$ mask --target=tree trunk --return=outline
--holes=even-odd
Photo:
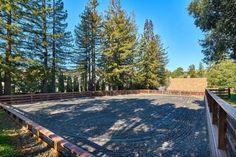
[[[91,90],[92,85],[91,76],[91,55],[89,52],[88,63],[88,78],[89,76],[88,81],[88,88],[90,92]]]
[[[228,98],[231,99],[231,90],[232,89],[228,88]]]
[[[122,82],[120,82],[118,86],[118,90],[123,90],[124,89],[125,77],[123,76],[125,76],[124,72],[120,74],[120,80],[121,78]]]
[[[53,38],[52,53],[52,58],[53,56],[52,65],[52,92],[55,92],[56,86],[56,50],[55,35],[55,0],[53,0]]]
[[[0,71],[0,95],[4,94],[3,93],[3,89],[2,82],[3,81],[2,77],[2,73]]]
[[[89,87],[88,77],[89,70],[88,66],[89,68],[89,63],[88,58],[89,60],[88,51],[86,50],[87,51],[86,54],[86,61],[84,69],[85,67],[85,72],[84,76],[85,74],[84,79],[84,91],[88,91],[88,85]]]
[[[4,94],[6,95],[10,95],[11,93],[11,62],[10,60],[12,48],[12,37],[11,28],[9,27],[7,27],[7,36],[5,57],[5,63],[7,66],[6,71],[5,69],[4,85]],[[7,14],[7,25],[10,26],[11,26],[12,22],[12,18],[11,11],[8,11]]]
[[[92,91],[96,91],[96,58],[95,45],[95,41],[93,38],[94,41],[93,42],[92,57],[92,88],[91,86],[92,90]]]
[[[48,91],[48,58],[47,41],[47,26],[46,19],[47,21],[46,12],[46,0],[43,0],[43,23],[42,34],[43,40],[42,38],[43,50],[43,59],[44,57],[43,61],[44,73],[42,83],[42,91],[43,93],[47,93]]]

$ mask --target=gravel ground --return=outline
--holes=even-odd
[[[128,95],[124,96],[116,96],[88,98],[83,98],[68,100],[42,102],[31,104],[16,105],[14,106],[28,117],[38,123],[75,144],[89,151],[96,156],[115,156],[119,157],[126,156],[158,156],[162,157],[179,156],[197,156],[202,157],[209,156],[208,145],[208,139],[204,101],[198,98],[156,95]]]

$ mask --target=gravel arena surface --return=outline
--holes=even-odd
[[[13,105],[27,117],[63,137],[69,141],[87,150],[96,156],[100,156],[104,157],[108,156],[123,157],[142,156],[152,157],[150,156],[170,157],[195,156],[202,157],[209,156],[208,138],[207,131],[206,114],[204,101],[200,98],[187,97],[181,96],[153,95],[148,95],[140,94],[138,95],[112,96],[88,98],[82,98],[67,100],[63,100],[34,103],[33,104]]]

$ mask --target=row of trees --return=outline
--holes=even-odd
[[[146,20],[143,33],[140,39],[138,39],[136,24],[133,16],[129,16],[123,8],[122,8],[120,0],[112,0],[110,5],[106,11],[103,18],[97,11],[98,4],[97,0],[90,0],[81,16],[81,20],[75,29],[76,45],[76,49],[80,52],[78,58],[79,68],[81,75],[81,83],[84,90],[92,90],[104,88],[104,83],[111,89],[149,88],[155,88],[165,84],[166,74],[167,55],[160,40],[159,36],[154,34],[153,25],[152,20]],[[100,85],[100,87],[96,86]]]
[[[235,21],[236,17],[236,5],[235,0],[229,0],[225,1],[221,0],[193,0],[190,4],[188,9],[190,14],[194,17],[196,26],[202,30],[205,34],[205,39],[201,40],[200,44],[202,45],[203,49],[203,53],[205,57],[204,59],[205,63],[209,65],[209,69],[207,74],[208,82],[209,87],[220,88],[235,88],[236,86],[236,37],[235,39],[236,33],[236,25]]]
[[[175,70],[174,71],[169,73],[169,77],[176,78],[201,78],[206,77],[207,71],[208,70],[204,68],[203,63],[200,63],[198,68],[197,70],[194,64],[190,65],[187,71],[184,71],[184,69],[180,67],[179,67]]]
[[[0,81],[4,83],[4,87],[0,84],[0,93],[8,94],[22,92],[36,92],[75,91],[79,89],[85,91],[104,90],[107,85],[111,89],[150,88],[155,88],[165,84],[166,78],[166,73],[167,55],[158,35],[154,34],[153,25],[152,20],[147,20],[145,24],[144,32],[139,39],[134,17],[127,14],[122,8],[120,0],[111,0],[111,4],[106,11],[105,16],[101,16],[97,10],[98,5],[98,0],[90,0],[84,10],[80,17],[80,22],[76,27],[74,33],[75,40],[73,40],[72,33],[66,31],[67,25],[66,20],[67,16],[67,12],[64,8],[63,0],[0,0]],[[75,64],[80,75],[76,75],[77,79],[64,78],[64,73],[67,73],[66,67],[71,64]],[[75,80],[76,89],[70,88],[66,89],[65,86],[70,86],[71,80]]]
[[[1,79],[4,79],[4,94],[11,94],[11,90],[16,88],[20,91],[48,92],[49,91],[54,92],[56,84],[56,72],[62,65],[66,63],[69,58],[69,50],[72,39],[71,33],[66,31],[67,24],[65,21],[67,17],[67,13],[64,9],[64,5],[62,0],[37,0],[33,1],[29,0],[1,0],[0,3],[0,50],[1,58],[0,73]]]

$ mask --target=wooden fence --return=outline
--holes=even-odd
[[[80,92],[60,93],[54,93],[34,94],[16,95],[4,96],[0,96],[0,103],[5,104],[14,104],[31,103],[43,101],[55,100],[66,99],[77,98],[86,97],[105,96],[125,95],[130,94],[161,94],[176,95],[195,96],[204,96],[204,92],[197,92],[177,91],[168,91],[148,90],[118,90],[116,91],[107,91],[87,92]]]
[[[63,156],[67,157],[71,156],[80,157],[95,157],[91,154],[71,143],[47,129],[43,127],[29,119],[19,113],[8,105],[7,106],[3,105],[0,104],[0,109],[3,109],[10,117],[21,125],[27,128],[31,133],[35,135],[41,140],[42,140],[47,143],[49,147],[54,148],[59,154],[59,156]]]
[[[206,104],[208,104],[208,110],[210,117],[211,124],[213,129],[212,129],[214,132],[214,127],[217,128],[215,134],[213,133],[215,137],[213,137],[216,144],[217,149],[222,150],[226,152],[227,156],[234,157],[236,157],[236,108],[227,103],[216,95],[213,91],[207,90],[205,92],[205,98]],[[216,151],[214,152],[213,152],[212,156],[222,156],[224,155],[220,155],[221,151]]]

